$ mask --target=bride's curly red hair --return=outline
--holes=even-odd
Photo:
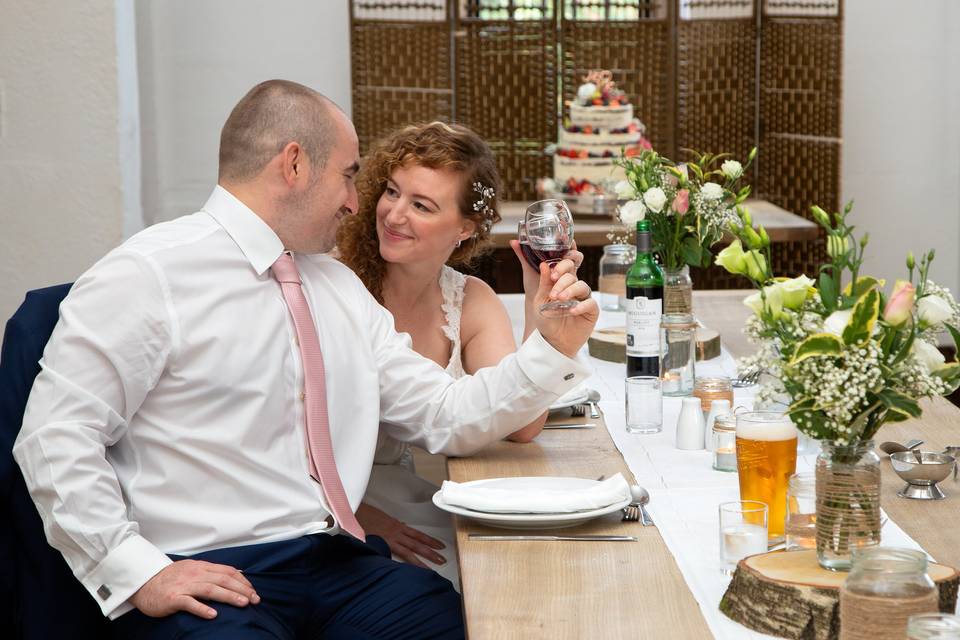
[[[447,263],[452,266],[465,266],[490,248],[490,227],[500,220],[497,197],[502,187],[494,156],[488,145],[474,132],[461,125],[433,122],[404,127],[390,134],[378,143],[363,162],[357,180],[359,211],[342,222],[336,239],[340,260],[353,270],[376,299],[382,303],[382,285],[386,264],[380,254],[376,223],[376,206],[394,169],[411,164],[433,169],[450,169],[458,173],[461,181],[459,208],[461,215],[475,223],[476,233],[455,249]],[[475,204],[482,196],[474,190],[474,183],[493,189],[494,195],[484,199],[489,212],[475,210]]]

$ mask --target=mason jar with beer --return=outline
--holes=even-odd
[[[786,496],[790,476],[796,472],[797,440],[797,430],[787,415],[780,412],[746,412],[737,415],[736,438],[737,465],[741,500],[754,500],[768,504],[768,535],[771,543],[782,540],[785,532]]]

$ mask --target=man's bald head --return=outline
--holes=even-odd
[[[289,142],[297,142],[317,167],[322,168],[325,164],[336,137],[335,119],[337,115],[337,106],[320,93],[301,84],[284,80],[269,80],[256,85],[236,105],[224,125],[221,134],[219,158],[219,181],[240,183],[252,180]]]

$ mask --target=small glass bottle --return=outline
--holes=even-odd
[[[854,553],[852,570],[840,590],[840,640],[876,640],[905,637],[909,616],[922,613],[934,613],[938,611],[938,590],[927,573],[927,555],[921,550],[886,547],[858,548]]]
[[[709,413],[713,399],[727,399],[732,407],[734,403],[734,394],[731,379],[725,376],[711,377],[701,377],[697,376],[694,385],[693,395],[701,398],[701,402],[705,413]]]
[[[696,323],[692,315],[682,314],[680,315],[663,315],[660,325],[660,375],[662,382],[662,392],[664,396],[687,396],[692,394],[694,387],[696,347]]]
[[[960,616],[940,613],[928,613],[911,616],[908,621],[907,628],[907,640],[960,640]]]
[[[736,451],[736,417],[732,414],[716,415],[712,429],[712,442],[710,447],[713,452],[713,468],[718,471],[731,472],[737,472]]]
[[[603,247],[603,253],[599,262],[599,272],[598,289],[601,295],[601,308],[606,311],[616,311],[623,312],[626,308],[626,275],[635,260],[636,248],[629,244],[611,244]]]

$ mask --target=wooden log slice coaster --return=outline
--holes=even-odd
[[[729,586],[720,603],[720,610],[731,619],[753,630],[784,638],[808,640],[836,640],[839,636],[839,590],[849,573],[828,571],[819,566],[815,550],[790,551],[777,551],[748,557],[739,562]],[[940,612],[953,613],[956,605],[960,575],[953,567],[931,563],[927,571],[938,587]]]
[[[595,330],[588,340],[588,348],[590,355],[596,358],[610,362],[625,363],[626,359],[625,349],[626,341],[624,326]],[[720,356],[721,352],[721,342],[719,332],[705,327],[697,327],[697,361],[708,360]]]

